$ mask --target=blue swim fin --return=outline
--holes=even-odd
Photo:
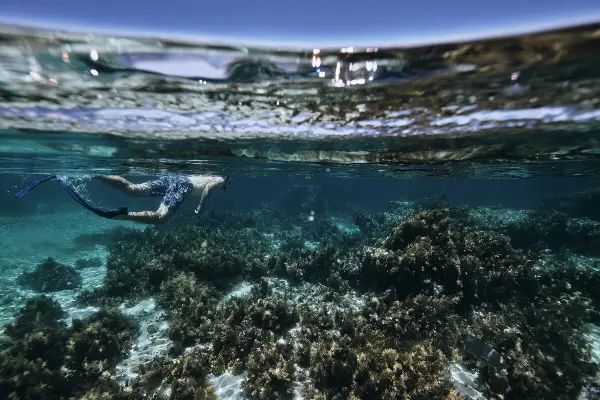
[[[22,198],[31,190],[42,183],[56,178],[62,186],[71,196],[74,199],[84,207],[89,210],[102,217],[110,219],[118,215],[125,214],[129,211],[127,207],[121,207],[113,209],[105,210],[93,207],[86,202],[81,196],[62,179],[58,179],[56,174],[51,174],[38,179],[27,186],[17,193],[14,197],[20,199]]]
[[[31,190],[42,183],[52,179],[56,179],[57,175],[56,174],[52,174],[41,178],[33,182],[27,186],[17,193],[14,197],[20,199],[22,198]]]
[[[127,207],[120,207],[113,209],[106,210],[94,207],[90,205],[72,188],[63,180],[58,180],[61,185],[71,196],[74,199],[79,203],[85,208],[100,216],[105,218],[110,219],[118,215],[125,214],[129,211]]]

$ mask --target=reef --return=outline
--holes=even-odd
[[[182,349],[195,343],[200,340],[205,341],[209,339],[211,332],[207,324],[214,315],[217,303],[215,290],[210,288],[207,284],[198,282],[194,274],[182,272],[163,284],[158,303],[171,311],[171,322],[169,330],[169,337]]]
[[[549,210],[561,212],[567,214],[572,217],[588,218],[592,220],[600,222],[600,211],[597,206],[600,199],[600,189],[588,189],[588,190],[557,196],[553,196],[545,199],[541,207],[544,210]]]
[[[500,231],[511,239],[511,244],[515,247],[522,249],[530,249],[536,247],[548,248],[557,253],[572,252],[590,256],[600,256],[600,226],[588,220],[572,219],[566,214],[562,212],[542,208],[529,213],[526,220],[509,224]]]
[[[108,296],[127,297],[142,297],[154,294],[168,278],[180,272],[187,272],[221,290],[227,290],[233,283],[230,277],[234,276],[240,279],[260,275],[265,268],[267,241],[261,240],[252,231],[236,230],[214,230],[210,225],[198,226],[190,224],[158,230],[150,228],[144,232],[136,232],[128,236],[128,240],[121,240],[111,243],[109,256],[107,260],[107,273],[105,289]]]
[[[116,382],[114,377],[116,364],[131,346],[133,338],[137,336],[137,326],[125,316],[116,311],[104,310],[84,320],[75,320],[69,329],[64,320],[66,315],[57,302],[46,296],[40,296],[27,301],[14,320],[5,327],[4,334],[0,341],[0,392],[3,398],[17,399],[108,398],[118,399],[123,398],[122,389]]]
[[[443,196],[414,204],[394,203],[387,211],[374,214],[354,210],[331,218],[320,217],[300,223],[298,217],[266,206],[251,213],[211,212],[140,231],[118,231],[108,241],[107,275],[103,287],[80,294],[79,303],[101,305],[102,311],[67,328],[62,322],[63,312],[46,297],[27,304],[5,332],[16,340],[4,345],[3,356],[21,364],[28,360],[27,346],[43,349],[52,344],[53,352],[36,351],[44,360],[36,364],[38,379],[44,389],[89,398],[129,398],[216,399],[207,377],[228,372],[243,377],[242,390],[251,399],[290,399],[298,392],[311,399],[459,399],[450,371],[458,363],[479,377],[472,385],[491,399],[577,399],[582,391],[593,391],[598,369],[583,335],[585,323],[598,322],[600,272],[575,264],[568,254],[593,255],[588,244],[596,228],[558,211],[538,210],[499,226],[464,206],[452,205]],[[124,358],[137,332],[136,326],[111,306],[131,303],[151,296],[169,315],[168,336],[172,343],[169,353],[141,366],[127,386],[118,386],[113,376],[116,363]],[[495,367],[465,350],[465,336],[477,338],[501,354],[507,363]],[[15,373],[3,366],[4,382],[16,382],[30,364]],[[29,397],[28,389],[12,385],[6,389]],[[239,284],[250,289],[238,292]]]
[[[201,355],[193,354],[194,355],[184,356],[175,360],[164,357],[153,360],[149,365],[143,365],[140,369],[140,377],[134,381],[130,390],[145,394],[155,394],[162,395],[162,398],[167,398],[188,400],[217,400],[218,398],[209,384],[206,377],[209,372],[209,361]]]
[[[38,264],[34,271],[22,273],[17,280],[20,285],[41,293],[46,293],[79,288],[82,283],[82,278],[78,271],[72,267],[59,263],[51,257]]]
[[[67,368],[76,371],[82,371],[86,377],[97,375],[101,376],[104,371],[113,371],[117,364],[126,354],[135,338],[137,338],[138,329],[135,323],[117,311],[111,310],[102,310],[83,320],[74,320],[70,332],[69,338],[66,343],[67,354],[65,359]]]

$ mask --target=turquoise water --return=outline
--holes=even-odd
[[[278,51],[150,39],[92,36],[3,26],[0,36],[0,323],[0,398],[10,399],[549,399],[594,399],[599,397],[600,327],[600,231],[598,155],[599,88],[597,68],[598,26],[537,35],[409,49],[317,49]],[[227,190],[215,189],[200,213],[194,213],[200,198],[187,197],[168,221],[154,226],[98,216],[79,205],[55,179],[44,183],[19,200],[14,194],[45,174],[57,174],[89,204],[104,209],[127,206],[130,212],[158,210],[161,197],[129,196],[99,180],[98,175],[119,175],[138,185],[169,174],[231,176]]]

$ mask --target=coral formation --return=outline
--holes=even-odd
[[[13,322],[8,323],[5,329],[5,334],[9,337],[16,340],[22,338],[27,334],[39,330],[57,330],[63,325],[58,321],[66,316],[66,315],[58,303],[48,296],[44,295],[28,300],[20,311],[16,316]]]
[[[138,328],[133,321],[116,311],[102,310],[83,320],[75,320],[70,330],[69,338],[66,343],[66,367],[71,370],[81,372],[88,376],[101,375],[105,371],[113,370],[117,363],[125,356],[138,332]]]
[[[187,400],[216,400],[217,398],[213,390],[208,386],[207,375],[209,372],[210,358],[203,353],[196,352],[189,355],[185,355],[174,360],[166,357],[155,358],[151,363],[141,366],[139,372],[141,376],[132,383],[131,392],[135,391],[145,396],[149,394],[155,394],[167,398]]]
[[[511,244],[515,247],[523,249],[531,249],[537,247],[542,247],[550,249],[557,253],[572,252],[590,256],[600,256],[600,228],[597,223],[590,223],[584,220],[571,220],[566,214],[551,210],[536,210],[530,213],[525,221],[511,223],[501,230],[503,234],[511,238]]]
[[[197,225],[188,224],[181,226],[167,226],[162,229],[150,228],[143,232],[133,232],[128,235],[126,240],[116,240],[110,244],[110,252],[107,262],[107,275],[104,290],[109,297],[135,297],[139,298],[154,294],[168,278],[180,272],[189,272],[223,291],[233,284],[231,277],[248,277],[260,275],[265,268],[267,243],[266,239],[262,240],[250,231],[229,229],[227,230],[211,229],[210,225]]]
[[[78,271],[71,267],[57,262],[52,258],[48,258],[41,263],[31,272],[23,272],[18,279],[18,283],[35,291],[45,293],[54,292],[64,290],[74,289],[80,287],[82,283],[82,279]]]
[[[215,291],[205,284],[198,283],[194,274],[183,272],[164,283],[158,303],[171,311],[171,323],[169,329],[169,336],[178,346],[185,347],[192,345],[197,341],[205,341],[210,339],[210,332],[207,325],[215,313],[216,301]]]
[[[600,272],[574,265],[567,255],[574,251],[590,255],[591,249],[579,245],[597,229],[558,212],[545,210],[528,213],[528,217],[499,226],[439,197],[415,204],[395,204],[386,213],[370,214],[358,210],[346,215],[346,223],[358,226],[359,234],[340,226],[339,220],[321,218],[299,225],[298,216],[279,213],[267,207],[249,214],[209,212],[176,224],[114,233],[108,242],[107,276],[102,288],[81,294],[80,303],[104,305],[101,312],[68,328],[61,324],[62,312],[46,297],[27,304],[5,333],[17,341],[3,346],[2,381],[8,391],[29,396],[27,390],[46,390],[32,397],[64,392],[87,398],[132,398],[148,396],[178,399],[212,399],[216,397],[207,380],[209,374],[233,373],[244,377],[242,387],[249,399],[290,399],[301,383],[306,399],[459,399],[450,376],[451,365],[459,363],[479,377],[474,384],[490,398],[519,399],[575,399],[584,389],[592,392],[598,371],[582,333],[586,322],[598,322]],[[118,387],[111,376],[117,362],[124,357],[137,332],[135,325],[107,306],[137,300],[152,296],[169,314],[168,336],[173,343],[170,353],[140,367],[138,374],[125,388]],[[505,357],[506,365],[488,365],[465,350],[465,335],[480,339]],[[25,369],[35,371],[37,382],[47,382],[38,387],[9,386]],[[243,281],[252,288],[245,293],[230,292]],[[31,348],[45,361],[34,366],[31,361]],[[23,366],[13,374],[6,366],[9,361]],[[354,307],[340,307],[347,298],[356,298]],[[64,366],[72,372],[61,376],[56,366]],[[278,286],[275,279],[284,280],[289,286]]]
[[[137,333],[137,327],[124,316],[114,311],[102,311],[85,320],[75,320],[72,327],[68,329],[63,319],[66,316],[58,303],[45,295],[28,300],[15,318],[15,321],[7,325],[4,331],[5,336],[0,342],[0,392],[3,398],[28,399],[91,398],[122,398],[121,389],[114,380],[114,366],[125,355]]]

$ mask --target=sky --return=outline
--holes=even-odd
[[[277,47],[323,47],[413,45],[469,39],[475,37],[501,36],[581,23],[600,22],[600,0],[421,0],[402,1],[396,0],[308,0],[302,1],[274,0],[171,0],[162,2],[157,0],[61,0],[57,1],[39,0],[1,0],[0,5],[0,22],[104,33],[108,32],[229,41]]]

